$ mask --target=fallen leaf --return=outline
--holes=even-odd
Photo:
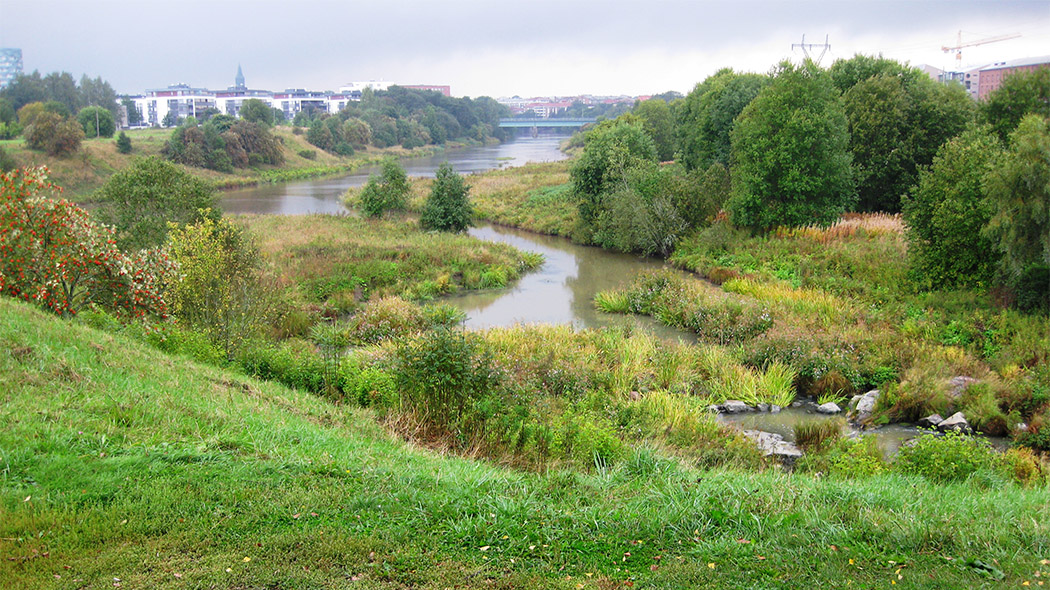
[[[707,566],[708,567],[713,570],[714,569],[716,568],[716,564],[714,563],[708,563]]]
[[[649,567],[650,571],[657,571],[658,567],[658,565],[654,564]]]
[[[250,562],[251,560],[251,558],[247,556],[245,556],[242,561],[245,562]]]
[[[173,576],[176,578],[180,579],[182,578],[182,574],[180,573],[173,573]]]
[[[740,544],[747,544],[751,543],[751,541],[746,539],[740,538],[742,539],[737,539],[737,541],[736,542]]]
[[[32,495],[28,496],[22,501],[25,502],[29,502],[31,500],[31,496]]]
[[[297,514],[293,514],[292,517],[294,519],[299,519],[301,515],[300,513],[295,513]]]
[[[480,551],[487,551],[489,550],[491,546],[487,546],[489,545],[480,547]]]

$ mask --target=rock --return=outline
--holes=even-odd
[[[803,402],[799,401],[796,401],[791,403],[791,407],[794,408],[798,408],[803,406]]]
[[[817,412],[823,414],[836,414],[842,411],[840,407],[836,403],[832,402],[828,402],[818,406],[816,409]]]
[[[971,428],[962,412],[957,412],[937,425],[937,430],[941,432],[946,432],[953,431],[965,433],[971,433]]]
[[[713,413],[722,413],[723,409],[724,408],[720,405],[712,404],[707,407],[708,411],[712,412]]]
[[[774,404],[770,406],[770,413],[775,414],[779,413],[782,409],[780,406]]]
[[[855,412],[858,402],[864,397],[860,393],[852,397],[848,405],[848,412],[851,413]]]
[[[725,413],[733,414],[746,412],[751,410],[751,407],[739,400],[727,400],[723,405],[723,409]]]
[[[637,401],[641,399],[642,397],[641,393],[637,391],[631,391],[629,394],[629,399],[632,401]]]
[[[962,395],[970,385],[977,382],[977,380],[973,378],[965,376],[956,376],[949,380],[949,385],[950,389],[948,394],[951,398],[956,399]]]
[[[768,412],[770,407],[769,404],[763,403],[759,403],[756,407],[758,412]]]
[[[931,429],[936,428],[944,419],[938,414],[934,414],[921,419],[917,423],[920,428],[924,428]]]
[[[752,440],[765,456],[773,456],[784,465],[789,468],[793,466],[796,460],[802,456],[802,451],[794,444],[783,440],[782,436],[778,434],[755,430],[746,430],[742,433]]]
[[[854,421],[859,422],[865,422],[870,418],[873,412],[880,395],[880,391],[876,389],[865,393],[857,402],[855,408]]]

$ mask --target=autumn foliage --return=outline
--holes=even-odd
[[[126,254],[117,247],[112,228],[94,223],[86,211],[63,199],[49,198],[62,190],[48,181],[46,168],[14,170],[0,175],[0,293],[34,303],[61,315],[72,315],[90,304],[95,304],[128,318],[167,317],[168,307],[162,296],[164,283],[172,275],[174,268],[163,252],[155,250]]]

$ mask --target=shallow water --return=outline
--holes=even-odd
[[[794,442],[794,428],[798,423],[840,418],[845,414],[829,415],[817,413],[814,404],[805,403],[802,407],[789,407],[776,414],[765,412],[749,412],[737,414],[720,414],[718,419],[724,423],[734,425],[741,429],[751,429],[774,433],[783,436],[786,441]],[[885,457],[889,458],[899,450],[901,445],[925,432],[913,424],[890,424],[879,427],[861,431],[847,425],[842,433],[847,436],[866,435],[874,436]],[[1001,450],[1009,447],[1010,439],[1001,437],[985,437],[993,446]]]

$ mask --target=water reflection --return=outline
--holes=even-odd
[[[666,267],[661,260],[608,252],[601,249],[574,244],[563,238],[539,235],[517,229],[487,225],[469,230],[471,235],[489,241],[507,243],[521,250],[540,253],[545,257],[545,262],[539,270],[526,275],[508,290],[497,290],[464,294],[446,300],[467,313],[467,327],[479,329],[523,323],[536,324],[568,324],[580,329],[607,326],[629,326],[643,329],[664,338],[685,341],[696,341],[692,335],[657,323],[650,318],[604,314],[596,310],[592,298],[599,291],[621,287],[638,272]]]

